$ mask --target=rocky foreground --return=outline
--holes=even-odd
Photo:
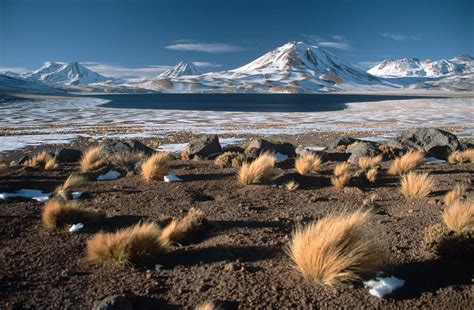
[[[71,233],[66,229],[48,230],[43,227],[40,216],[45,203],[23,198],[8,198],[0,203],[0,308],[76,308],[119,309],[191,308],[208,301],[217,301],[222,307],[247,309],[270,308],[333,308],[350,306],[360,308],[409,308],[420,307],[454,309],[472,307],[472,252],[459,254],[454,247],[451,255],[441,255],[426,246],[425,237],[427,228],[442,223],[441,216],[446,207],[443,196],[457,184],[466,185],[468,197],[472,189],[473,163],[469,162],[450,163],[446,161],[452,153],[473,148],[469,142],[459,141],[455,135],[436,129],[406,130],[391,141],[380,143],[364,141],[347,137],[336,138],[322,152],[296,146],[286,142],[254,139],[246,145],[222,147],[217,136],[210,135],[191,141],[181,154],[175,154],[170,168],[183,182],[144,182],[136,162],[113,161],[98,169],[84,174],[88,179],[78,200],[84,205],[105,212],[107,220],[98,227],[85,227],[77,233]],[[314,285],[308,282],[294,269],[286,251],[292,231],[297,225],[320,219],[334,212],[356,210],[369,207],[375,214],[366,229],[377,238],[386,255],[381,264],[381,273],[405,280],[405,285],[384,298],[372,297],[361,282],[334,288]],[[150,266],[118,267],[86,260],[86,242],[100,230],[112,232],[142,221],[152,221],[164,226],[171,218],[182,218],[193,207],[205,212],[210,227],[190,242],[174,245],[172,251]],[[37,189],[49,194],[76,170],[84,150],[64,147],[52,154],[58,167],[51,170],[25,166],[31,156],[20,158],[4,153],[8,161],[0,170],[0,193],[12,193],[22,189]],[[427,172],[436,179],[436,188],[425,198],[406,199],[399,191],[399,177],[385,173],[393,159],[411,149],[416,149],[425,153],[426,162],[416,171]],[[265,151],[278,155],[274,179],[268,184],[243,186],[238,184],[232,158],[250,161]],[[107,141],[100,144],[103,157],[110,157],[116,154],[153,154],[155,150],[137,141]],[[324,161],[316,175],[300,175],[294,169],[295,157],[315,151]],[[377,179],[374,183],[368,181],[358,166],[359,158],[379,156],[383,158]],[[348,161],[352,178],[344,188],[335,188],[330,181],[335,165]],[[112,170],[119,173],[118,180],[96,181],[97,177]],[[229,161],[213,161],[222,152],[233,152]],[[285,186],[289,180],[300,184],[297,190],[288,190]]]

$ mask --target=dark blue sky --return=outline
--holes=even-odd
[[[470,0],[350,1],[251,0],[191,1],[172,0],[166,1],[122,0],[0,0],[0,67],[35,69],[47,60],[84,62],[97,69],[117,75],[128,68],[136,68],[135,74],[152,74],[183,59],[195,62],[206,70],[217,70],[233,68],[245,64],[269,50],[292,40],[319,43],[350,62],[363,66],[387,58],[399,58],[409,56],[434,59],[449,58],[462,53],[474,54],[474,1]]]

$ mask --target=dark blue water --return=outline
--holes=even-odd
[[[345,109],[347,103],[362,102],[371,102],[387,100],[418,99],[423,97],[419,96],[383,95],[334,94],[124,94],[122,95],[94,95],[94,97],[110,100],[111,101],[101,106],[112,108],[156,109],[169,110],[190,110],[213,111],[283,112],[301,112],[334,111]]]

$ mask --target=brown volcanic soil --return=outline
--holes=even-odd
[[[320,175],[312,177],[297,176],[289,163],[280,165],[274,185],[239,186],[236,182],[235,169],[220,169],[211,161],[173,161],[172,170],[186,181],[181,183],[145,182],[137,174],[114,181],[89,181],[81,200],[85,206],[99,208],[107,213],[109,219],[103,227],[95,229],[87,228],[74,235],[64,230],[49,232],[42,227],[40,220],[43,203],[26,200],[9,200],[0,204],[0,308],[90,308],[96,300],[115,294],[134,294],[137,308],[166,307],[191,307],[208,300],[223,300],[242,309],[277,308],[409,308],[422,307],[442,309],[473,308],[472,284],[474,267],[471,260],[440,259],[424,250],[421,244],[424,228],[439,221],[443,209],[442,196],[457,182],[471,183],[473,164],[427,164],[419,169],[430,172],[437,178],[437,190],[429,198],[407,201],[397,189],[398,178],[383,176],[372,186],[357,178],[350,187],[340,190],[331,187],[329,180],[335,162],[324,162]],[[291,231],[297,223],[311,221],[337,210],[356,210],[373,192],[378,195],[378,212],[367,229],[376,236],[388,254],[385,272],[406,280],[407,284],[385,299],[373,298],[361,284],[335,289],[311,286],[293,269],[284,249]],[[156,263],[164,265],[160,271],[106,266],[85,260],[85,242],[99,229],[112,231],[143,220],[162,221],[170,217],[182,217],[190,207],[202,208],[212,223],[212,228],[197,242],[179,247]],[[76,168],[70,164],[57,171],[30,170],[19,167],[0,172],[0,192],[31,188],[52,191]],[[289,191],[281,185],[289,179],[295,179],[302,185],[299,190]]]

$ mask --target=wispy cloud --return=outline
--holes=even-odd
[[[174,43],[176,44],[169,45],[164,48],[179,51],[192,51],[208,53],[222,53],[235,52],[244,50],[244,48],[239,46],[223,43]]]
[[[191,62],[196,66],[202,68],[218,68],[222,66],[221,64],[213,63],[209,62],[195,61],[196,62]]]
[[[145,77],[154,77],[167,70],[171,67],[170,66],[160,65],[151,65],[144,67],[133,68],[120,65],[116,64],[112,64],[95,62],[81,62],[90,69],[108,77],[119,78]]]
[[[305,40],[312,44],[318,45],[324,47],[332,48],[342,50],[348,50],[352,49],[352,47],[348,41],[343,35],[337,34],[329,35],[324,37],[319,35],[313,34],[302,34],[301,36],[305,38]]]
[[[19,74],[26,72],[28,72],[28,70],[26,68],[22,67],[0,67],[0,73],[9,72],[11,72]]]
[[[408,35],[397,33],[381,32],[383,33],[380,33],[381,36],[387,38],[397,41],[416,40],[421,40],[421,35],[417,34],[413,35]]]

